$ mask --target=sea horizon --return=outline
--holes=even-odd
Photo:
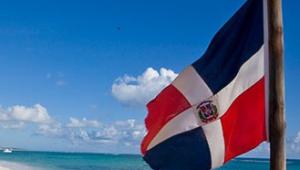
[[[58,153],[68,153],[89,154],[93,154],[116,155],[128,155],[137,156],[141,156],[141,154],[137,153],[132,153],[122,152],[118,153],[108,152],[100,152],[82,151],[69,151],[51,150],[40,150],[24,149],[18,148],[21,150],[14,150],[14,152],[41,152]],[[270,159],[267,157],[259,157],[245,156],[241,156],[233,159]],[[300,160],[300,158],[287,158],[287,160]],[[0,152],[3,151],[3,149],[0,149]],[[0,147],[1,148],[7,148],[5,147]],[[6,147],[9,148],[14,148],[12,147]]]
[[[40,152],[51,153],[55,153],[78,154],[92,154],[109,155],[125,155],[138,156],[142,156],[141,154],[137,153],[133,153],[121,152],[117,153],[111,152],[100,152],[82,151],[69,151],[51,150],[38,150],[26,149],[18,148],[21,150],[15,150],[12,152]],[[233,160],[236,159],[270,159],[267,157],[262,157],[244,156],[245,155],[234,158]],[[300,161],[300,158],[288,158],[285,160],[290,161],[294,161],[292,160]],[[14,148],[12,147],[0,147],[1,148]],[[2,150],[3,152],[3,149],[0,149],[0,154]]]

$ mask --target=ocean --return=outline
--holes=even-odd
[[[137,155],[128,155],[122,154],[118,155],[110,154],[101,154],[79,153],[70,153],[48,152],[38,152],[20,151],[16,151],[10,154],[0,153],[0,167],[4,165],[5,166],[12,170],[20,170],[22,167],[22,170],[150,170],[147,164],[143,161],[141,156]],[[221,168],[217,170],[268,170],[269,168],[268,159],[239,158],[232,161]],[[300,160],[287,160],[288,170],[300,170]]]

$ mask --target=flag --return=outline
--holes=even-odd
[[[148,131],[141,144],[141,151],[144,159],[154,170],[207,170],[216,168],[221,166],[230,160],[257,147],[261,143],[267,140],[268,133],[267,122],[267,80],[268,76],[267,69],[267,48],[265,29],[264,0],[248,0],[226,23],[213,38],[208,48],[202,57],[182,71],[176,79],[151,101],[147,104],[148,114],[145,120],[145,124]]]

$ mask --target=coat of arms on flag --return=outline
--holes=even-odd
[[[201,120],[205,123],[211,122],[217,119],[218,115],[216,104],[215,106],[211,100],[207,100],[209,101],[205,101],[201,103],[196,107],[196,111],[197,111],[199,116]]]

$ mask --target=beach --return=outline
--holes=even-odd
[[[25,170],[37,170],[36,168],[32,167],[29,166],[24,164],[12,162],[6,161],[0,161],[0,170],[22,170],[20,169]]]

